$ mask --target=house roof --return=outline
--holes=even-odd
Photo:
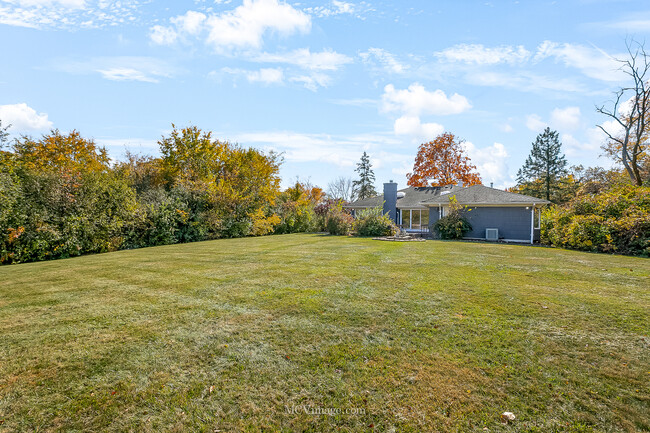
[[[433,198],[440,195],[440,191],[455,191],[462,187],[449,185],[451,186],[437,187],[409,187],[398,190],[397,208],[424,208],[422,202]],[[381,195],[356,201],[343,206],[349,208],[366,208],[383,206],[384,199],[383,194]],[[404,193],[404,197],[400,197],[400,193]]]
[[[430,206],[440,204],[449,204],[450,197],[454,196],[459,204],[468,205],[507,205],[526,204],[530,205],[535,204],[546,204],[551,203],[546,200],[530,196],[505,191],[480,185],[475,185],[458,189],[449,194],[441,195],[427,199],[422,204],[426,206]]]
[[[398,190],[397,209],[421,208],[441,204],[448,204],[450,196],[455,196],[459,204],[470,205],[517,205],[548,204],[550,201],[521,194],[508,192],[501,190],[480,185],[465,187],[451,185],[442,187],[410,187]],[[348,208],[366,208],[382,206],[384,201],[383,194],[373,197],[355,201],[344,206]],[[404,193],[404,197],[400,197],[400,193]]]

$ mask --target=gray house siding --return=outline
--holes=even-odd
[[[429,207],[429,232],[433,234],[433,225],[438,221],[439,217],[439,211],[438,207]]]
[[[465,236],[468,238],[479,238],[484,239],[486,235],[485,228],[499,228],[499,239],[520,240],[530,242],[531,234],[531,208],[521,207],[470,207],[471,211],[466,211],[465,216],[472,226],[472,230]]]

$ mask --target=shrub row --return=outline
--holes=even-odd
[[[38,140],[24,137],[15,141],[10,151],[0,150],[0,264],[16,263],[69,257],[83,254],[210,239],[272,233],[281,221],[276,212],[285,209],[278,205],[280,160],[277,155],[264,153],[211,139],[210,135],[192,127],[174,131],[159,142],[162,156],[158,158],[128,156],[128,161],[111,164],[105,150],[75,132],[64,134],[54,131]]]
[[[541,241],[550,245],[578,250],[617,253],[644,256],[650,256],[650,187],[640,187],[629,185],[619,185],[598,194],[579,196],[564,206],[550,207],[542,213]]]
[[[398,228],[388,215],[383,215],[381,207],[364,209],[357,212],[356,218],[354,218],[347,212],[341,209],[340,205],[329,210],[326,222],[327,230],[331,235],[347,235],[354,231],[359,236],[393,236],[398,232]]]

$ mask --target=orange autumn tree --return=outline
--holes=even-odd
[[[459,183],[466,185],[482,184],[480,176],[476,171],[476,167],[464,153],[461,140],[451,133],[443,133],[431,141],[420,145],[415,161],[412,173],[407,174],[408,185],[415,187],[452,185]]]

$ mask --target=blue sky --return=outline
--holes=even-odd
[[[75,129],[105,146],[116,159],[128,150],[156,155],[158,139],[176,126],[194,125],[214,132],[216,137],[249,146],[284,152],[282,175],[285,187],[297,176],[324,187],[337,176],[354,177],[354,168],[364,150],[370,154],[378,184],[393,179],[404,186],[419,144],[447,130],[466,140],[466,149],[487,184],[510,187],[537,134],[547,125],[559,131],[570,164],[611,166],[611,162],[600,156],[603,136],[594,126],[605,121],[593,108],[611,99],[612,91],[626,82],[615,59],[624,58],[626,37],[643,41],[650,35],[650,5],[647,0],[517,1],[352,1],[206,0],[165,2],[152,0],[0,0],[0,38],[2,45],[0,76],[0,120],[13,124],[10,133],[38,136],[54,127],[66,132]]]

